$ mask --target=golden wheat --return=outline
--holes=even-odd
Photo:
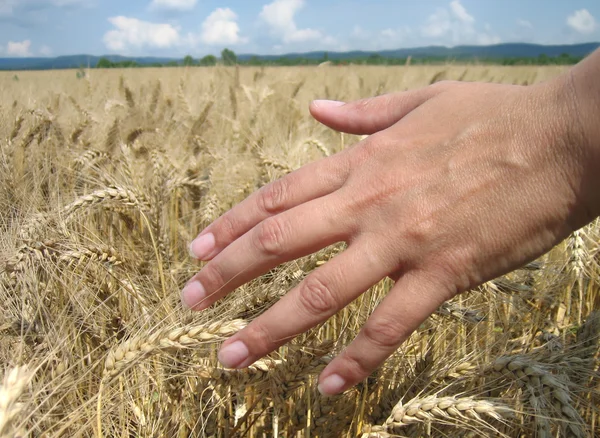
[[[218,344],[257,317],[312,272],[346,249],[343,242],[278,267],[242,286],[199,315],[182,308],[178,292],[202,265],[189,258],[187,244],[206,226],[258,188],[310,162],[331,156],[363,138],[334,132],[312,120],[306,106],[314,98],[333,98],[344,101],[421,86],[447,79],[535,83],[558,75],[563,67],[415,66],[395,67],[265,68],[235,67],[90,71],[83,80],[73,80],[74,72],[19,72],[19,83],[0,72],[4,92],[0,100],[0,266],[0,358],[8,369],[23,369],[23,379],[8,379],[0,405],[5,421],[0,436],[90,437],[135,436],[213,437],[256,436],[325,437],[358,436],[364,432],[381,436],[594,436],[599,434],[600,225],[598,221],[578,231],[541,259],[443,304],[372,376],[339,396],[323,398],[317,388],[319,372],[352,340],[393,286],[391,279],[381,281],[333,317],[243,370],[224,369],[217,361]]]

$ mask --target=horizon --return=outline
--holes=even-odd
[[[437,45],[392,48],[381,50],[366,50],[356,49],[344,51],[326,50],[291,52],[276,54],[250,53],[236,52],[236,56],[246,57],[250,56],[267,57],[279,56],[283,57],[291,55],[299,55],[315,53],[319,53],[342,54],[355,52],[376,53],[391,52],[401,50],[409,50],[433,48],[455,49],[456,48],[466,47],[481,48],[514,45],[534,46],[543,47],[568,47],[592,44],[600,45],[600,41],[587,41],[571,44],[543,44],[531,43],[520,41],[509,41],[495,44],[481,45],[464,44],[451,46]],[[96,55],[88,53],[74,53],[52,56],[5,57],[0,55],[1,60],[53,59],[86,56],[96,58],[108,58],[117,57],[141,59],[146,58],[169,59],[181,59],[188,55],[192,56],[196,59],[200,59],[190,54],[185,54],[181,56],[172,56],[166,55],[162,56],[156,55],[123,55],[116,53],[104,53],[100,55]],[[209,55],[220,56],[219,52],[206,54]]]
[[[133,0],[126,3],[115,0],[0,0],[0,58],[51,58],[76,55],[103,56],[108,53],[128,57],[167,57],[178,58],[188,54],[196,58],[217,53],[227,47],[239,54],[259,54],[265,56],[322,51],[337,52],[360,51],[376,51],[435,46],[489,45],[516,42],[547,45],[568,45],[600,40],[600,28],[596,17],[600,17],[600,4],[593,0],[574,0],[567,3],[560,0],[507,0],[501,3],[490,0],[433,0],[425,2],[391,2],[387,0],[377,0],[367,3],[356,0],[331,0],[327,2],[312,0],[231,0],[226,4],[213,0]]]

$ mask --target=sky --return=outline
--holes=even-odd
[[[231,0],[226,2],[209,0],[0,0],[0,57],[54,56],[75,54],[180,57],[189,54],[195,57],[219,53],[225,46],[239,54],[276,54],[322,50],[333,51],[393,49],[434,45],[482,45],[509,42],[527,42],[545,44],[565,44],[600,41],[600,0],[313,0]]]

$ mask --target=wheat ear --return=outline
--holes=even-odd
[[[557,415],[557,419],[562,420],[561,425],[567,435],[578,437],[585,437],[585,425],[579,413],[573,406],[568,387],[560,375],[554,375],[542,364],[536,362],[525,356],[516,355],[514,356],[506,356],[496,359],[492,366],[493,371],[515,381],[517,385],[526,389],[529,394],[529,402],[535,413],[534,419],[538,435],[542,437],[552,436],[548,419],[547,408],[551,406]]]
[[[219,339],[230,336],[245,327],[246,322],[242,320],[235,320],[231,321],[221,321],[210,324],[190,325],[178,328],[163,329],[146,336],[136,336],[124,342],[108,353],[105,363],[104,375],[113,377],[117,375],[128,366],[147,357],[164,352],[173,350],[194,348]]]
[[[492,419],[499,420],[512,416],[512,410],[507,406],[494,401],[476,399],[472,397],[458,397],[449,396],[445,397],[427,396],[423,398],[414,398],[405,404],[399,403],[394,407],[390,416],[383,426],[376,426],[368,428],[365,432],[374,434],[368,436],[376,436],[381,432],[390,432],[397,428],[404,427],[415,423],[432,422],[452,423],[458,426],[464,425],[466,420],[474,420],[481,425],[487,425],[490,429],[494,428],[481,416],[486,416]]]
[[[68,217],[80,209],[89,208],[102,203],[109,202],[117,202],[124,205],[137,207],[143,211],[149,211],[149,203],[142,195],[134,193],[133,191],[114,186],[98,190],[90,194],[82,196],[63,208],[63,214]]]

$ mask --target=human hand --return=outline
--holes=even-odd
[[[334,156],[314,162],[260,189],[208,226],[190,246],[197,258],[209,261],[182,291],[182,302],[197,311],[203,310],[239,286],[277,266],[340,241],[348,242],[348,249],[314,271],[256,320],[224,343],[218,359],[230,368],[244,368],[295,336],[326,320],[384,277],[390,276],[397,282],[351,344],[325,368],[319,379],[319,391],[329,395],[341,392],[367,377],[440,305],[457,294],[514,269],[546,252],[573,230],[593,219],[583,182],[587,175],[581,164],[586,158],[577,124],[569,118],[576,104],[564,77],[532,87],[471,83],[443,82],[419,90],[387,95],[346,104],[315,100],[309,109],[317,120],[340,131],[371,136]]]

